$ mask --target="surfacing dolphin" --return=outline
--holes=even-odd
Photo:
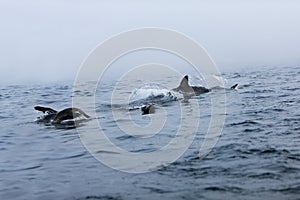
[[[182,93],[185,95],[199,95],[205,93],[207,93],[214,89],[217,89],[218,87],[213,88],[209,89],[206,88],[201,86],[190,86],[188,82],[188,75],[185,75],[181,81],[179,86],[171,90]],[[238,85],[239,84],[235,84],[229,89],[236,89]]]
[[[189,95],[199,95],[204,93],[208,93],[210,90],[204,87],[198,86],[190,86],[188,82],[188,75],[187,75],[185,76],[184,76],[180,83],[180,84],[177,88],[171,89],[174,91]]]
[[[152,105],[146,105],[141,107],[142,115],[152,114],[155,113],[155,106],[151,104]]]
[[[237,89],[238,85],[239,84],[234,84],[233,87],[232,85],[230,89],[234,90]]]
[[[76,108],[67,108],[60,111],[59,112],[51,108],[39,106],[35,106],[34,109],[40,111],[44,113],[45,115],[38,120],[38,122],[50,123],[55,124],[62,124],[64,121],[73,119],[78,118],[80,118],[87,119],[91,117],[85,113],[80,109]]]

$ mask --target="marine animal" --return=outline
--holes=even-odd
[[[171,89],[174,91],[179,92],[183,94],[188,96],[199,95],[205,93],[207,93],[213,90],[221,89],[225,89],[224,88],[217,86],[209,89],[201,86],[190,86],[188,82],[188,75],[185,75],[181,81],[179,86],[177,88]],[[236,89],[237,89],[238,85],[239,84],[235,84],[229,88],[233,90]]]
[[[141,106],[142,115],[151,114],[153,114],[155,111],[155,106],[153,105],[146,105],[142,107]]]
[[[198,86],[190,86],[188,82],[188,75],[187,75],[185,76],[184,76],[180,83],[180,84],[177,88],[171,89],[174,91],[182,93],[186,95],[199,95],[201,94],[210,92],[210,89],[204,88],[206,87]]]
[[[35,106],[34,109],[42,112],[46,114],[40,118],[39,118],[38,122],[50,123],[55,124],[60,124],[67,120],[78,118],[82,118],[87,119],[91,117],[88,115],[80,109],[76,108],[67,108],[60,111],[57,111],[51,108],[39,106]]]
[[[234,84],[233,87],[232,85],[230,89],[235,90],[233,89],[237,89],[238,85],[239,84]]]

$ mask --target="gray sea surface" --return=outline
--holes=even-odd
[[[75,129],[66,129],[38,123],[34,120],[41,115],[32,109],[36,104],[59,109],[72,106],[72,96],[77,95],[93,95],[91,91],[73,91],[72,83],[61,83],[37,85],[0,85],[0,199],[190,199],[300,199],[300,67],[266,67],[223,73],[223,78],[227,80],[227,86],[236,83],[240,84],[237,90],[226,90],[226,118],[222,133],[217,144],[205,158],[198,159],[198,153],[210,120],[210,97],[218,92],[214,92],[191,98],[184,104],[188,106],[193,102],[198,103],[201,114],[200,124],[193,142],[178,160],[151,172],[138,174],[122,172],[105,165],[93,157],[82,143],[77,131],[89,127],[90,121],[85,122],[82,127]],[[107,82],[96,90],[96,112],[98,121],[106,135],[113,143],[127,151],[139,153],[146,153],[155,151],[167,144],[176,135],[181,119],[179,103],[184,100],[159,95],[149,99],[144,93],[144,100],[132,102],[128,109],[122,105],[111,105],[109,99],[111,92],[115,86],[115,82]],[[122,116],[130,115],[132,120],[141,126],[148,126],[149,116],[141,114],[140,105],[154,102],[157,111],[152,116],[165,110],[167,114],[165,126],[160,133],[150,137],[141,138],[126,134],[117,125],[129,123],[127,119],[113,118],[112,107]],[[175,88],[180,80],[167,77],[158,84],[175,83]],[[135,81],[136,93],[140,92],[143,85]],[[130,95],[132,91],[127,91],[125,86],[124,95]],[[164,87],[155,92],[165,91]],[[89,114],[90,110],[84,110]]]

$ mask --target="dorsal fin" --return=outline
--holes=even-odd
[[[185,76],[184,77],[181,82],[179,86],[179,88],[186,88],[191,86],[188,84],[188,75],[187,75]]]
[[[238,84],[236,84],[232,86],[231,85],[231,89],[237,89]]]

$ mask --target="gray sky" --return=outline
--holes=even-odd
[[[268,65],[277,66],[300,65],[300,1],[275,1],[258,1],[253,0],[243,1],[162,1],[156,0],[152,1],[140,0],[107,1],[95,0],[0,0],[0,17],[1,33],[0,41],[1,65],[0,83],[19,83],[25,81],[32,82],[46,80],[54,81],[59,80],[73,80],[79,67],[90,51],[106,39],[121,32],[131,29],[145,27],[157,27],[173,29],[188,35],[199,43],[206,49],[221,71],[232,70],[239,68],[264,66]]]

